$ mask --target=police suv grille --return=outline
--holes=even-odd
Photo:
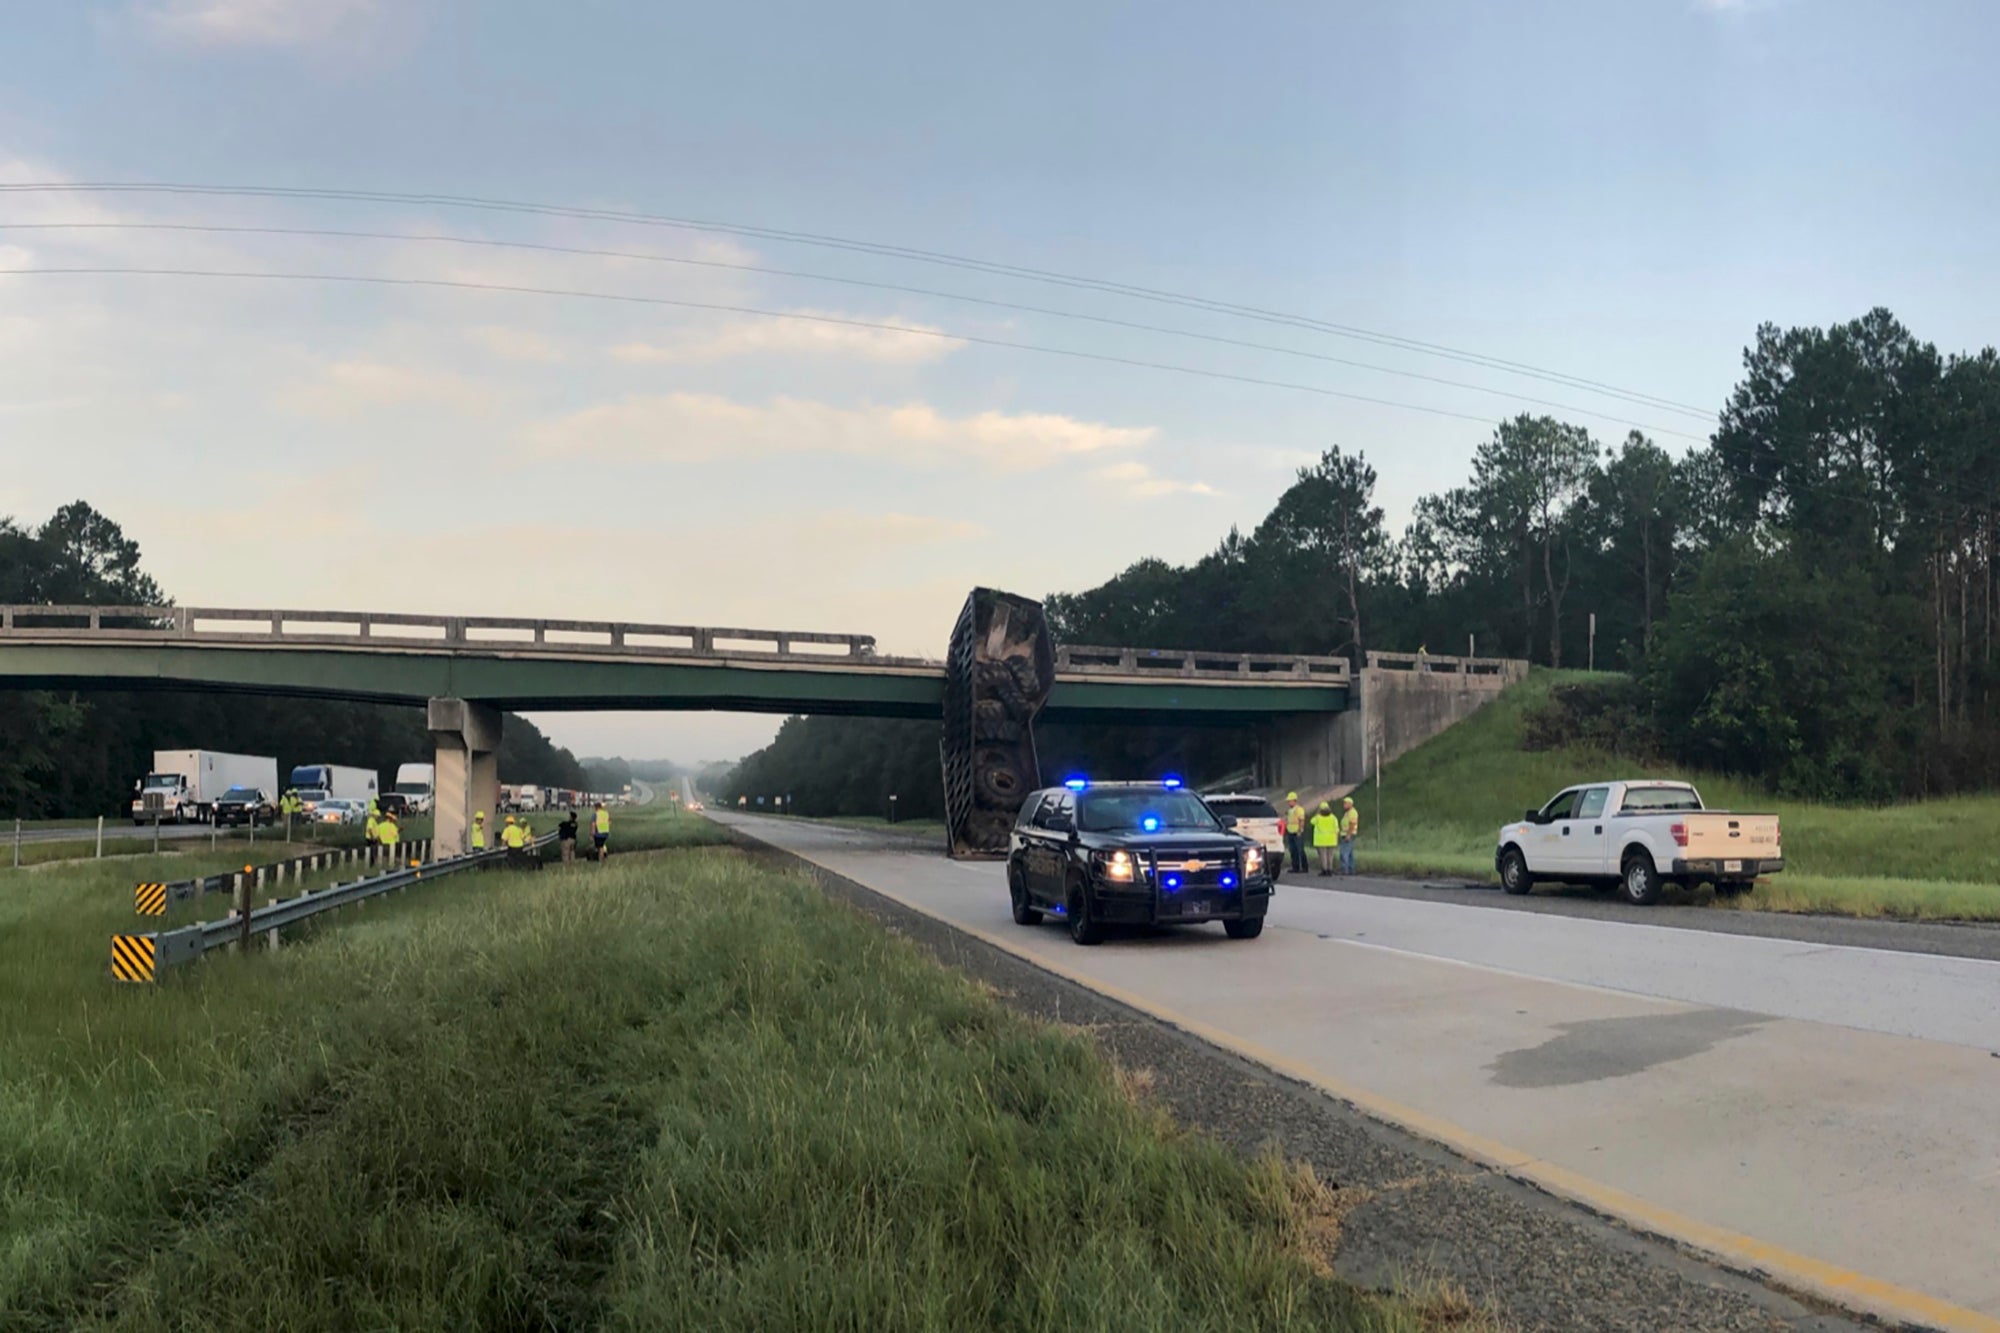
[[[1149,864],[1154,883],[1167,890],[1195,888],[1223,888],[1222,880],[1226,875],[1233,880],[1237,872],[1237,862],[1233,853],[1208,851],[1192,852],[1156,851],[1150,854]]]

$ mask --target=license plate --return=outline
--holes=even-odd
[[[1743,871],[1743,862],[1740,860],[1726,860],[1724,863],[1724,871],[1727,873],[1734,873]]]
[[[1189,901],[1182,904],[1182,914],[1186,916],[1204,917],[1208,915],[1210,910],[1210,904],[1204,901]]]

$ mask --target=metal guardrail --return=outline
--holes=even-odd
[[[364,844],[347,848],[330,848],[236,871],[169,882],[148,881],[135,884],[134,896],[135,910],[141,915],[164,916],[169,906],[211,893],[232,891],[246,875],[254,889],[283,887],[289,874],[295,880],[307,873],[349,865],[382,863],[400,865],[410,858],[429,859],[430,839],[396,843],[388,855],[380,855],[381,844]]]
[[[275,943],[278,932],[315,916],[411,886],[428,877],[434,878],[505,861],[510,850],[499,848],[428,863],[419,863],[348,883],[332,885],[213,922],[199,923],[171,931],[111,936],[111,977],[120,982],[153,983],[164,968],[194,961],[209,951],[247,942],[253,934],[264,933]],[[555,832],[535,839],[531,845],[537,852],[556,840]]]
[[[83,635],[123,641],[360,647],[578,655],[757,656],[837,662],[875,657],[875,638],[865,635],[622,622],[315,610],[18,604],[0,606],[0,635],[18,639],[73,639]]]
[[[1344,657],[1142,649],[1069,645],[1056,647],[1055,667],[1058,674],[1182,677],[1200,679],[1242,680],[1248,678],[1275,683],[1346,683],[1351,672]]]

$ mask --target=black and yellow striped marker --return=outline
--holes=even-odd
[[[135,906],[137,913],[144,915],[164,916],[167,906],[167,885],[163,882],[142,882],[135,885]]]
[[[113,935],[111,942],[111,969],[114,979],[125,982],[151,983],[155,981],[156,955],[156,940],[150,935]]]

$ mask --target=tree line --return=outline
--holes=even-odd
[[[1517,415],[1477,445],[1465,483],[1421,498],[1400,534],[1389,531],[1365,450],[1333,446],[1302,470],[1250,534],[1231,529],[1212,553],[1185,567],[1145,558],[1096,588],[1051,594],[1044,604],[1059,642],[1347,656],[1360,665],[1369,650],[1479,651],[1563,669],[1594,660],[1625,675],[1595,683],[1573,717],[1538,720],[1537,736],[1607,742],[1626,752],[1751,777],[1792,795],[1852,799],[1937,794],[2000,782],[1996,702],[1994,545],[2000,521],[2000,358],[1993,349],[1944,354],[1881,309],[1832,328],[1759,327],[1708,443],[1676,456],[1636,430],[1614,444],[1550,415]],[[866,735],[897,735],[885,755],[907,765],[884,779],[904,791],[936,786],[935,726],[821,718],[791,721],[771,748],[744,761],[731,792],[788,786],[834,813],[847,800],[872,809],[880,783],[847,773]],[[1051,732],[1041,753],[1111,752],[1136,773],[1156,768],[1172,747],[1218,773],[1248,761],[1248,739],[1091,732]]]
[[[135,781],[149,769],[155,749],[201,749],[275,756],[282,775],[297,763],[326,762],[376,769],[386,791],[400,763],[430,761],[434,752],[423,708],[181,692],[0,690],[0,811],[21,819],[124,813]],[[139,546],[111,519],[80,500],[63,507],[37,528],[0,517],[0,603],[168,606],[162,588],[142,570]],[[585,772],[568,750],[555,746],[528,721],[510,713],[505,720],[498,762],[502,781],[582,788]]]

